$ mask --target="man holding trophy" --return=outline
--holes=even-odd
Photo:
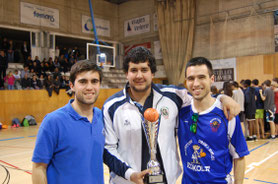
[[[149,50],[143,47],[136,47],[130,51],[123,61],[124,68],[128,82],[124,89],[110,97],[104,104],[103,109],[105,133],[105,148],[112,154],[122,161],[132,167],[125,172],[125,178],[119,176],[112,172],[110,174],[110,183],[117,184],[143,183],[143,174],[139,171],[150,170],[149,174],[145,178],[145,183],[168,184],[175,184],[181,172],[180,163],[177,149],[176,134],[176,130],[178,123],[178,114],[179,110],[183,104],[190,104],[192,97],[188,95],[186,89],[173,86],[169,86],[151,83],[156,71],[155,59]],[[221,97],[222,104],[228,104],[231,117],[239,113],[239,105],[228,97]],[[157,119],[150,116],[151,120],[144,116],[144,112],[149,108],[156,109],[157,113],[154,113],[155,118],[159,113],[159,118]]]

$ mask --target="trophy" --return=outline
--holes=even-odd
[[[146,175],[144,179],[144,183],[147,184],[165,184],[163,174],[160,168],[160,165],[156,158],[157,148],[157,139],[159,128],[159,114],[156,109],[152,108],[148,108],[144,113],[144,118],[145,120],[143,124],[144,130],[149,148],[150,156],[150,160],[147,164],[147,169],[151,169],[151,173]]]

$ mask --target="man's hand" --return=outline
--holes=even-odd
[[[152,172],[150,171],[152,170],[148,169],[140,172],[136,172],[131,175],[130,178],[131,181],[137,184],[144,184],[143,180],[145,175]]]
[[[223,106],[223,110],[225,115],[228,120],[232,120],[234,117],[240,113],[240,105],[230,97],[229,97],[225,95],[221,95],[221,102]]]

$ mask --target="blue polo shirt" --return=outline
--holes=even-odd
[[[59,184],[57,183],[66,184],[91,184],[95,183],[100,184],[104,184],[103,171],[103,154],[104,146],[103,123],[103,119],[101,110],[95,107],[93,109],[93,120],[91,124],[87,118],[81,116],[72,108],[71,104],[74,100],[70,100],[68,104],[61,108],[53,112],[46,115],[41,125],[38,133],[32,161],[36,163],[44,163],[48,164],[47,173],[47,179],[49,184]]]

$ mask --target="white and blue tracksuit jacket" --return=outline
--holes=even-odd
[[[131,167],[125,173],[125,179],[111,172],[111,176],[110,183],[117,184],[131,184],[129,180],[132,173],[135,172],[141,171],[142,153],[142,129],[141,131],[142,116],[138,109],[130,98],[127,92],[128,84],[122,91],[121,91],[110,97],[105,103],[103,108],[105,135],[105,147],[110,153],[126,163]],[[168,86],[156,84],[152,84],[153,96],[153,108],[157,109],[161,116],[158,138],[158,142],[166,176],[167,182],[169,184],[175,184],[177,179],[181,173],[177,148],[176,135],[176,130],[178,122],[178,113],[182,104],[190,104],[192,97],[187,94],[187,90],[183,88],[178,88],[174,86]]]

